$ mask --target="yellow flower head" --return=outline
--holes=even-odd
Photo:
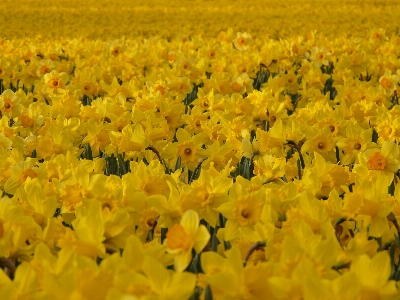
[[[244,33],[238,32],[235,39],[231,41],[233,42],[233,44],[237,50],[243,51],[247,49],[249,45],[253,44],[252,43],[252,39],[250,35],[245,32]]]
[[[210,239],[210,235],[207,229],[204,225],[199,225],[199,216],[194,210],[188,210],[183,214],[180,224],[175,224],[167,233],[164,243],[167,247],[167,251],[175,255],[174,265],[175,271],[180,272],[184,271],[189,264],[192,258],[192,248],[199,254],[204,248]]]
[[[43,87],[43,93],[48,94],[50,95],[55,94],[63,93],[65,90],[65,86],[69,79],[68,74],[64,72],[59,73],[55,70],[54,70],[49,73],[44,74],[44,80],[45,84]]]
[[[174,144],[176,148],[176,157],[178,154],[181,158],[181,163],[186,166],[192,171],[197,165],[200,159],[204,156],[204,152],[201,148],[204,138],[204,134],[202,133],[192,136],[188,133],[185,129],[179,128],[176,134],[177,140],[178,138],[178,143]]]
[[[0,96],[0,108],[2,115],[7,116],[11,118],[19,117],[21,113],[21,107],[20,103],[21,99],[11,90],[8,89],[3,92]]]
[[[397,89],[397,85],[399,81],[399,77],[395,74],[392,74],[392,72],[390,70],[386,69],[384,75],[380,77],[379,82],[379,88],[383,89],[386,93],[387,96],[391,96],[392,93]]]
[[[366,150],[362,155],[360,154],[359,158],[362,164],[368,167],[369,170],[382,171],[388,172],[392,173],[397,171],[400,167],[400,164],[398,159],[399,151],[398,145],[390,142],[384,142],[380,151],[379,148],[371,149]]]

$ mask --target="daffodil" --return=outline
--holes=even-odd
[[[21,108],[22,108],[20,104],[21,99],[11,90],[4,90],[0,96],[0,103],[1,107],[0,108],[2,115],[7,116],[11,118],[19,117],[21,114]]]
[[[232,179],[222,176],[214,178],[211,175],[207,170],[202,170],[199,178],[191,183],[191,200],[195,205],[199,207],[199,216],[211,225],[209,226],[216,227],[219,213],[216,209],[224,203],[228,201],[228,191],[232,185]]]
[[[248,47],[248,46],[252,44],[252,39],[250,35],[245,32],[244,33],[238,32],[237,33],[236,37],[232,42],[236,49],[242,51],[246,50]]]
[[[309,127],[307,133],[306,131],[306,136],[307,140],[302,147],[302,152],[307,152],[312,155],[315,151],[320,154],[327,160],[332,162],[336,162],[335,151],[335,145],[338,139],[332,135],[332,132],[326,127],[320,130],[314,127]]]
[[[272,275],[272,269],[270,265],[264,264],[260,264],[254,265],[250,264],[244,267],[240,252],[236,246],[225,253],[225,259],[218,254],[211,252],[204,253],[202,256],[202,267],[205,272],[201,277],[202,283],[206,283],[210,285],[211,289],[213,295],[220,299],[265,299],[271,297],[272,292],[269,284],[266,284]]]
[[[391,272],[390,263],[390,258],[387,252],[380,252],[372,258],[365,254],[362,254],[351,262],[350,272],[356,275],[361,286],[360,294],[361,298],[373,298],[377,299],[381,298],[390,299],[398,299],[399,293],[394,280],[389,280]]]
[[[219,207],[216,210],[222,213],[222,214],[227,220],[225,231],[225,239],[228,241],[237,237],[239,233],[238,230],[241,227],[247,227],[252,228],[261,218],[262,211],[265,203],[265,198],[264,191],[261,189],[249,192],[239,182],[235,182],[229,192],[229,201],[223,204]]]
[[[393,209],[394,205],[386,191],[389,185],[385,177],[381,176],[377,178],[376,183],[372,184],[368,179],[364,179],[357,180],[352,192],[347,191],[344,198],[344,204],[342,210],[346,216],[356,218],[363,222],[365,226],[369,226],[369,236],[380,237],[388,227],[387,217]]]
[[[317,197],[328,197],[328,196],[332,189],[336,189],[342,193],[342,186],[350,185],[350,173],[348,167],[326,162],[322,156],[316,152],[314,154],[314,166],[306,169],[303,176],[302,181],[309,191],[314,193]]]
[[[28,177],[23,188],[18,188],[16,195],[19,199],[19,201],[26,201],[29,206],[28,213],[32,214],[33,219],[43,228],[47,225],[48,218],[52,218],[59,204],[56,196],[47,197],[45,194],[44,189],[37,177],[32,179]]]
[[[310,192],[304,191],[300,196],[298,205],[293,206],[286,211],[286,220],[282,224],[282,228],[286,228],[285,229],[293,227],[295,223],[301,220],[308,224],[315,233],[320,232],[326,234],[334,232],[329,220],[329,215],[327,210],[322,202],[314,197]]]
[[[63,234],[61,234],[57,242],[58,247],[63,248],[72,248],[79,254],[93,258],[105,256],[106,248],[103,243],[106,239],[105,234],[105,229],[103,224],[104,220],[102,215],[100,203],[95,200],[91,200],[88,205],[88,208],[81,206],[76,209],[76,219],[71,222],[74,229],[73,232],[70,228],[66,228]],[[123,230],[124,226],[118,223],[118,219],[107,221],[110,224],[109,233],[115,232],[118,234]],[[124,216],[122,215],[122,222],[124,222]]]
[[[44,81],[45,85],[43,87],[43,92],[47,95],[54,95],[61,94],[65,91],[66,85],[69,79],[69,77],[67,73],[63,72],[60,73],[55,70],[51,71],[51,72],[44,74]]]
[[[33,160],[28,160],[22,161],[17,164],[10,167],[10,173],[11,177],[9,177],[5,184],[4,188],[6,192],[10,194],[14,194],[19,187],[24,186],[26,180],[29,178],[33,179],[36,178],[42,179],[43,174],[43,170],[40,170],[36,164],[36,162],[33,158]]]
[[[197,213],[191,210],[184,212],[180,224],[173,225],[168,231],[164,242],[167,247],[167,252],[174,254],[174,267],[177,272],[181,272],[184,271],[192,259],[192,248],[199,254],[204,248],[210,239],[210,235],[207,229],[204,225],[199,225],[199,218]]]
[[[392,73],[390,70],[386,69],[384,75],[379,78],[379,88],[383,89],[385,91],[386,95],[390,96],[396,89],[397,88],[396,86],[399,81],[399,77],[395,74],[390,74]]]
[[[153,258],[146,256],[143,263],[143,270],[146,275],[150,281],[150,285],[152,289],[158,297],[160,299],[187,299],[192,294],[195,287],[196,279],[195,275],[187,272],[179,273],[181,272],[173,272],[164,268],[164,267]]]
[[[82,142],[83,144],[88,143],[90,146],[92,151],[93,157],[98,156],[100,151],[104,151],[106,147],[111,143],[109,131],[111,131],[111,127],[108,123],[107,125],[101,124],[96,124],[92,118],[86,123],[87,131],[87,135]]]
[[[273,124],[271,129],[267,132],[258,128],[256,134],[259,145],[259,149],[262,154],[266,153],[269,149],[273,149],[275,148],[279,149],[283,148],[283,147],[286,142],[286,129],[284,124],[281,119],[276,119]]]
[[[192,136],[184,129],[180,128],[176,131],[176,135],[178,142],[170,145],[166,151],[173,153],[175,157],[180,156],[182,166],[186,166],[190,170],[194,170],[199,162],[200,159],[204,157],[204,151],[201,147],[203,144],[204,138],[204,134],[202,133]]]
[[[281,177],[283,177],[285,173],[286,161],[282,158],[277,158],[271,155],[265,154],[264,156],[258,159],[254,163],[254,174],[260,177],[264,183],[269,183],[273,182],[278,183],[282,183]]]
[[[392,182],[393,178],[393,174],[398,171],[400,167],[400,163],[398,159],[399,155],[399,149],[397,144],[390,142],[386,142],[382,145],[381,149],[377,148],[369,149],[363,153],[359,153],[359,159],[360,163],[359,165],[355,165],[354,170],[360,176],[364,178],[369,177],[373,180],[377,180],[377,176],[386,178],[388,185]]]
[[[358,153],[361,153],[370,148],[374,148],[374,143],[371,142],[372,136],[372,129],[366,129],[366,130],[359,126],[351,122],[349,122],[346,129],[346,136],[337,141],[337,147],[345,152],[345,155],[341,159],[342,164],[346,165],[354,162],[358,157]]]
[[[315,66],[319,68],[321,65],[325,65],[326,67],[329,63],[329,60],[331,56],[331,53],[326,50],[327,49],[315,47],[314,48],[310,57],[311,61],[313,61]]]

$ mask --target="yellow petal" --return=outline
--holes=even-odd
[[[165,299],[185,300],[191,298],[189,297],[193,294],[196,283],[196,276],[191,273],[186,272],[184,273],[174,273],[170,282],[168,291],[166,291],[165,295]]]
[[[158,213],[162,214],[168,212],[168,203],[166,198],[165,197],[165,196],[158,194],[154,195],[152,195],[147,198],[146,200],[156,209]]]
[[[153,289],[156,293],[162,294],[165,287],[169,285],[170,275],[168,271],[157,261],[153,258],[146,256],[144,259],[142,267],[143,271],[150,280],[151,281],[151,285]]]
[[[370,265],[370,269],[369,271],[371,274],[374,280],[374,282],[377,287],[381,287],[385,285],[385,284],[388,280],[390,276],[391,270],[390,258],[388,252],[382,251],[375,255],[371,261]]]
[[[187,234],[192,235],[190,236],[195,236],[197,232],[199,225],[199,218],[198,214],[194,211],[193,210],[189,210],[185,212],[180,223],[185,230]]]
[[[176,133],[176,136],[180,144],[181,143],[186,141],[190,141],[191,140],[191,136],[185,129],[179,128]]]
[[[210,239],[210,234],[207,229],[204,225],[201,225],[198,229],[197,233],[195,237],[194,246],[196,253],[200,253],[204,248],[207,244]]]
[[[174,267],[176,272],[183,272],[189,265],[192,259],[192,253],[190,248],[189,250],[180,252],[180,253],[175,254],[174,261]]]
[[[127,239],[123,254],[123,259],[128,268],[129,268],[133,271],[136,271],[140,269],[142,264],[144,260],[144,254],[143,250],[142,245],[138,237],[134,236],[131,236]]]

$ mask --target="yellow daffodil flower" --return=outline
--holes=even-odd
[[[199,218],[197,213],[191,210],[184,212],[180,224],[173,225],[168,231],[164,242],[167,247],[167,252],[174,254],[174,265],[176,272],[183,272],[189,264],[192,258],[192,248],[199,254],[204,248],[210,239],[210,235],[207,229],[204,225],[199,225]]]

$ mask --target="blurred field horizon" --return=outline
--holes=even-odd
[[[236,31],[252,33],[253,38],[268,38],[277,39],[303,35],[315,30],[326,37],[343,36],[361,37],[372,28],[384,27],[388,35],[399,32],[400,5],[398,1],[357,1],[329,0],[315,1],[303,0],[292,3],[288,1],[263,0],[259,1],[148,1],[102,0],[96,1],[64,0],[55,2],[50,0],[5,0],[0,2],[0,37],[10,39],[30,38],[37,37],[53,39],[66,38],[80,38],[108,40],[122,37],[131,38],[139,38],[159,37],[172,38],[184,36],[216,37],[220,32],[232,28]],[[27,36],[26,31],[32,33]]]

